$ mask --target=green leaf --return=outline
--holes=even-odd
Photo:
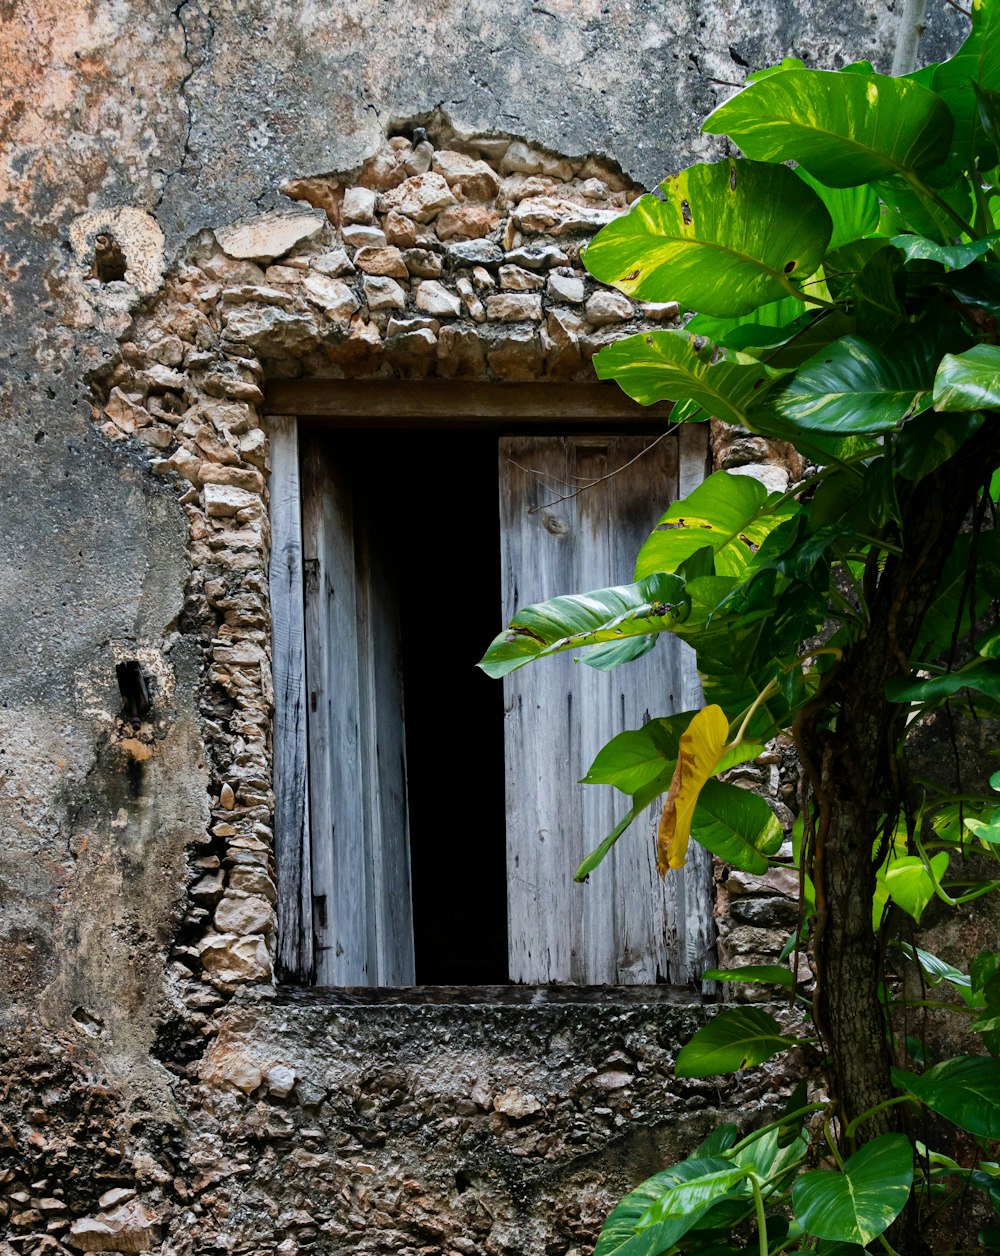
[[[610,671],[624,663],[633,661],[645,655],[655,647],[657,640],[655,635],[628,638],[623,641],[606,643],[592,648],[579,660],[598,671]]]
[[[793,1186],[792,1198],[795,1217],[808,1233],[821,1239],[866,1245],[885,1231],[903,1209],[909,1196],[913,1174],[913,1150],[908,1138],[901,1134],[886,1134],[868,1143],[845,1162],[843,1171],[819,1170],[803,1174]]]
[[[703,1077],[738,1071],[764,1062],[797,1042],[795,1038],[783,1035],[779,1024],[773,1017],[757,1008],[747,1007],[722,1011],[695,1034],[678,1055],[674,1070],[678,1077]]]
[[[747,965],[740,968],[727,970],[719,969],[707,969],[702,974],[702,980],[715,980],[727,982],[744,982],[766,984],[777,984],[790,989],[794,983],[793,975],[789,968],[776,965]]]
[[[957,991],[969,1007],[979,1006],[972,990],[971,978],[950,964],[929,952],[905,942],[898,942],[898,947],[905,956],[919,964],[930,984],[937,985],[943,980],[947,980]]]
[[[729,1161],[714,1157],[689,1159],[652,1176],[623,1198],[610,1215],[603,1227],[593,1256],[659,1256],[681,1238],[719,1198],[725,1197],[731,1188],[720,1185],[724,1180],[734,1184],[746,1176],[744,1170],[735,1170]],[[687,1216],[683,1211],[654,1223],[648,1220],[651,1210],[665,1200],[672,1214],[677,1212],[671,1205],[681,1203],[689,1209]],[[697,1199],[690,1196],[672,1196],[671,1192],[684,1183],[702,1184]]]
[[[859,75],[791,68],[744,89],[711,114],[701,128],[708,133],[730,135],[748,157],[761,161],[795,161],[829,187],[853,187],[893,175],[928,170],[940,164],[948,155],[953,125],[947,106],[932,92],[911,81],[879,75]]]
[[[628,395],[644,406],[663,400],[696,402],[712,416],[737,426],[746,425],[749,407],[772,385],[773,374],[757,360],[734,350],[719,347],[703,337],[683,330],[661,330],[619,339],[602,348],[593,360],[599,379],[614,379]]]
[[[788,295],[790,280],[808,278],[820,263],[832,232],[830,217],[817,195],[805,189],[790,169],[727,158],[717,163],[695,165],[661,184],[662,200],[650,195],[637,199],[629,213],[611,222],[595,236],[583,256],[588,270],[597,278],[631,295],[651,300],[676,300],[703,313],[723,317],[738,316]]]
[[[668,764],[671,770],[679,752],[679,738],[688,726],[695,712],[689,711],[664,718],[651,720],[638,729],[625,731],[615,736],[599,751],[587,773],[579,783],[611,785],[630,796],[661,773]]]
[[[972,30],[955,55],[938,67],[933,78],[933,88],[941,97],[955,118],[958,144],[967,165],[971,169],[975,154],[981,143],[983,134],[978,112],[976,89],[1000,90],[1000,18],[995,4],[978,1],[972,5],[973,15]]]
[[[890,898],[919,923],[923,910],[935,895],[934,884],[921,858],[917,856],[902,856],[889,861],[884,873],[885,884]],[[930,862],[936,879],[939,884],[948,866],[949,856],[947,852],[941,852],[931,858]]]
[[[710,476],[684,499],[671,505],[640,551],[636,564],[637,580],[658,571],[676,571],[682,562],[699,549],[709,547],[714,553],[716,574],[741,576],[752,563],[756,552],[770,532],[801,509],[793,502],[786,502],[780,509],[773,509],[780,494],[770,493],[752,477],[720,471]]]
[[[782,844],[783,832],[780,823],[765,801],[756,794],[726,782],[710,778],[701,789],[691,827],[691,837],[719,858],[743,870],[762,875],[769,867],[766,855],[774,853]]]
[[[828,252],[843,245],[874,233],[879,225],[880,215],[878,198],[871,187],[864,185],[850,188],[830,187],[814,178],[800,166],[795,169],[798,177],[814,190],[826,206],[834,224],[833,233],[828,248]]]
[[[979,412],[966,412],[944,416],[932,410],[915,417],[907,422],[896,440],[893,461],[895,472],[912,481],[919,481],[955,454],[962,445],[982,426],[984,419]]]
[[[978,658],[961,670],[927,678],[897,677],[886,683],[886,695],[890,702],[904,703],[941,701],[964,688],[987,694],[991,698],[1000,699],[1000,660]]]
[[[774,404],[779,413],[796,428],[811,431],[864,434],[886,431],[930,406],[931,371],[922,353],[904,341],[899,342],[890,356],[857,337],[847,336],[816,356],[800,370],[775,398]]]
[[[518,610],[507,629],[494,640],[479,666],[491,677],[501,677],[535,659],[568,650],[653,632],[668,631],[688,613],[689,605],[682,579],[676,576],[659,573],[631,585],[601,589],[585,594],[562,596]]]
[[[919,235],[906,234],[892,237],[891,244],[903,252],[907,261],[920,260],[934,261],[955,269],[962,269],[989,251],[1000,237],[1000,232],[994,232],[981,238],[967,243],[942,245]]]
[[[1000,346],[979,344],[961,354],[948,354],[941,360],[934,382],[933,403],[936,410],[947,412],[1000,408]]]
[[[903,301],[906,291],[906,274],[900,253],[893,246],[886,246],[871,257],[855,280],[852,293],[857,330],[860,338],[881,346],[908,324],[909,320]]]
[[[936,1065],[920,1076],[893,1068],[893,1080],[895,1085],[913,1095],[928,1107],[969,1133],[991,1139],[1000,1138],[1000,1067],[995,1059],[976,1056],[957,1056]]]
[[[574,875],[574,880],[581,884],[600,865],[618,840],[647,806],[660,794],[667,790],[672,779],[673,763],[666,767],[662,773],[638,788],[633,795],[633,805],[596,848],[581,862]]]

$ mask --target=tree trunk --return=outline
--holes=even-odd
[[[902,503],[901,555],[887,557],[869,604],[871,628],[845,655],[801,722],[796,738],[814,804],[812,872],[816,890],[817,919],[813,945],[817,975],[814,1009],[817,1026],[831,1056],[831,1086],[843,1126],[868,1109],[892,1097],[890,1047],[885,1016],[877,995],[882,960],[871,917],[876,868],[872,857],[882,838],[883,817],[893,826],[901,799],[898,746],[903,733],[906,707],[885,700],[885,682],[909,671],[907,663],[925,616],[936,595],[941,570],[1000,448],[995,422],[988,422],[960,453],[911,489]],[[900,1109],[894,1106],[866,1120],[856,1134],[862,1143],[900,1127]],[[907,1256],[928,1252],[912,1218],[903,1218],[894,1237],[897,1250]]]

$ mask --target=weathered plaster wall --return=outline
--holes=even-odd
[[[887,64],[896,15],[884,4],[689,2],[424,3],[180,3],[26,0],[0,16],[0,232],[0,379],[4,448],[0,481],[0,834],[0,1252],[59,1252],[71,1220],[106,1215],[75,1242],[94,1250],[164,1241],[164,1252],[354,1250],[355,1241],[292,1214],[333,1207],[327,1196],[350,1183],[301,1157],[335,1155],[346,1130],[336,1085],[312,1104],[301,1080],[292,1135],[267,1125],[287,1078],[250,1088],[210,1071],[206,1090],[190,1086],[206,1046],[218,1053],[213,989],[201,1014],[181,1009],[167,975],[168,949],[182,918],[190,847],[206,830],[212,778],[197,698],[204,662],[198,628],[182,615],[188,569],[187,526],[175,484],[155,478],[138,446],[112,442],[93,424],[88,376],[116,358],[138,312],[111,292],[98,303],[81,297],[90,227],[112,221],[142,235],[140,296],[150,300],[193,236],[282,204],[282,184],[357,166],[381,145],[394,120],[444,110],[459,131],[515,134],[568,154],[606,153],[642,185],[708,150],[696,124],[745,72],[794,51],[824,65],[866,56]],[[576,1229],[514,1205],[519,1188],[512,1173],[478,1191],[502,1217],[494,1229],[414,1228],[391,1246],[406,1251],[562,1252],[587,1240],[616,1189],[659,1162],[659,1139],[687,1098],[664,1089],[658,1116],[580,1099],[570,1111],[607,1107],[612,1125],[585,1124],[586,1163],[577,1164],[567,1141],[556,1195],[568,1209],[576,1180],[599,1192]],[[266,1043],[282,1030],[278,1064],[309,1080],[320,1034],[335,1057],[344,1032],[375,1052],[383,1023],[363,1010],[329,1031],[294,1008],[249,1003],[229,1013],[225,1033]],[[578,1052],[598,1073],[641,1064],[646,1043],[657,1042],[657,1086],[671,1047],[698,1011],[634,1011],[633,1046],[604,1039],[601,1016],[577,1020]],[[153,717],[135,739],[122,726],[113,664],[138,657],[155,682]],[[522,1011],[499,1094],[561,1030]],[[271,1143],[298,1168],[268,1178],[269,1205],[241,1185]],[[955,12],[933,4],[925,52],[931,58],[958,40]],[[484,1012],[438,1014],[431,1038],[463,1038]],[[197,1143],[206,1131],[240,1152],[224,1182],[213,1176],[218,1148]],[[428,1136],[414,1101],[400,1116],[410,1151]],[[461,1081],[440,1120],[473,1119]],[[603,1184],[587,1176],[606,1153],[622,1167]],[[463,1191],[454,1185],[426,1196],[440,1210]],[[465,1132],[444,1124],[451,1165]],[[525,1119],[499,1112],[496,1137]],[[411,1046],[428,1032],[419,1018],[410,1026]],[[765,1097],[766,1076],[745,1098]],[[414,1060],[407,1085],[425,1076]],[[564,1084],[554,1063],[552,1095]]]

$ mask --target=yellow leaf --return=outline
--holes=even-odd
[[[680,738],[678,758],[659,824],[657,862],[659,874],[664,877],[669,868],[680,868],[685,864],[694,810],[702,787],[715,771],[728,737],[728,720],[719,705],[710,705],[697,712]]]

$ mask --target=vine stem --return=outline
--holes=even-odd
[[[854,1136],[858,1127],[865,1121],[879,1112],[905,1102],[912,1101],[913,1096],[903,1095],[887,1100],[861,1113],[848,1124],[845,1130],[845,1137],[849,1142],[853,1142]]]
[[[768,1242],[766,1230],[766,1219],[763,1199],[756,1174],[751,1174],[749,1179],[753,1193],[758,1230],[758,1245],[760,1256],[768,1256]]]
[[[730,1156],[737,1154],[768,1133],[785,1125],[801,1116],[805,1116],[814,1112],[826,1110],[830,1106],[828,1102],[816,1102],[804,1106],[755,1131],[729,1149],[725,1154]]]

